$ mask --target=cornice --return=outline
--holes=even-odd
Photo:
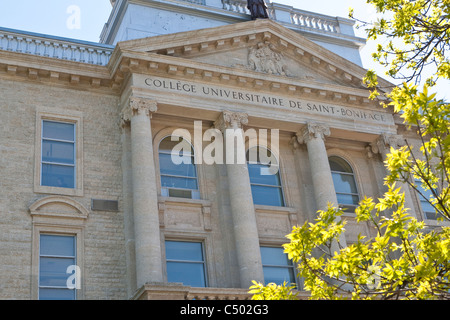
[[[226,86],[244,88],[262,92],[273,92],[279,94],[312,98],[316,101],[331,102],[347,105],[356,105],[367,109],[380,108],[379,104],[368,99],[369,91],[360,84],[366,70],[325,49],[293,31],[271,20],[257,20],[216,28],[211,28],[143,39],[127,41],[118,44],[112,54],[107,66],[102,66],[6,51],[0,51],[0,76],[12,77],[69,86],[75,88],[102,90],[114,94],[121,94],[133,73],[161,76],[180,80],[209,82]],[[289,58],[311,66],[321,75],[340,81],[342,85],[321,82],[305,78],[277,75],[254,71],[243,67],[230,67],[190,60],[193,56],[213,54],[221,51],[254,46],[260,41],[269,41],[277,46]]]
[[[241,68],[219,66],[178,57],[127,50],[121,50],[112,55],[109,66],[113,81],[113,86],[124,87],[123,79],[128,78],[133,73],[150,75],[188,81],[195,81],[219,84],[226,86],[245,88],[256,91],[263,91],[292,96],[300,95],[305,98],[309,97],[319,101],[341,103],[339,104],[356,105],[370,109],[377,108],[383,109],[377,103],[368,99],[369,93],[367,89],[356,88],[343,85],[321,83],[311,80],[263,73]]]
[[[47,82],[59,85],[67,85],[72,88],[81,89],[85,89],[104,90],[111,91],[111,82],[110,73],[106,66],[95,65],[67,60],[55,59],[48,57],[5,51],[0,51],[0,77],[11,79],[20,79],[30,81],[37,81],[43,83]]]

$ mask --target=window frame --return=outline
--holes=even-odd
[[[77,265],[81,274],[80,288],[77,292],[77,300],[83,300],[85,291],[84,284],[84,230],[89,214],[89,210],[85,208],[82,204],[72,198],[56,195],[51,195],[37,200],[29,206],[29,211],[32,221],[32,256],[31,271],[32,275],[31,280],[31,297],[34,301],[38,299],[40,239],[41,234],[63,235],[76,236],[76,249]],[[53,211],[54,205],[60,205],[62,204],[67,207],[67,212]]]
[[[77,236],[74,234],[58,234],[47,232],[40,232],[39,235],[38,258],[38,282],[37,299],[40,300],[40,293],[41,289],[61,289],[74,290],[74,299],[69,300],[78,300],[78,289],[68,289],[67,287],[49,286],[41,286],[40,281],[41,275],[41,271],[42,271],[40,267],[41,263],[41,258],[68,259],[74,259],[74,265],[78,265],[77,254]],[[42,235],[61,237],[69,237],[73,238],[74,242],[74,256],[65,256],[52,254],[48,254],[44,255],[41,253],[42,243]],[[67,274],[67,279],[72,275]]]
[[[45,119],[41,119],[42,123],[41,124],[41,142],[40,177],[40,186],[49,187],[56,187],[54,186],[43,185],[43,177],[44,179],[43,170],[43,166],[46,165],[60,166],[69,167],[73,168],[74,172],[73,171],[74,187],[61,187],[64,188],[71,189],[75,189],[77,185],[77,174],[76,176],[77,164],[76,160],[77,158],[76,142],[77,144],[76,137],[76,133],[77,129],[76,127],[76,123],[64,121],[58,121]],[[64,163],[45,161],[43,159],[43,155],[44,141],[61,142],[61,143],[72,144],[74,149],[73,165]],[[73,135],[74,137],[73,141],[61,139],[48,138],[44,137],[44,122],[50,122],[64,124],[71,124],[73,127]]]
[[[82,113],[75,111],[64,111],[56,109],[42,108],[37,111],[36,118],[35,162],[34,185],[34,192],[37,193],[52,194],[72,196],[83,196],[84,192],[83,187],[83,145],[82,141],[83,135],[83,126]],[[48,186],[42,185],[42,168],[43,150],[43,137],[44,121],[64,123],[69,123],[74,125],[74,188]]]
[[[295,265],[293,261],[289,259],[288,260],[292,264],[288,265],[271,265],[265,264],[263,263],[263,259],[262,248],[273,248],[283,250],[283,255],[284,253],[288,259],[286,252],[285,254],[282,246],[272,245],[268,245],[262,244],[261,246],[260,244],[261,259],[263,271],[264,279],[265,283],[266,282],[266,280],[264,270],[266,267],[271,268],[276,268],[292,270],[293,278],[294,282],[288,283],[288,285],[293,284],[295,284],[297,288],[299,287],[299,283],[297,275],[297,273]],[[268,286],[268,282],[264,284]]]
[[[336,171],[331,169],[331,164],[330,167],[330,172],[333,177],[333,173],[341,175],[351,176],[353,177],[353,181],[357,192],[356,193],[352,193],[338,192],[335,185],[334,184],[334,179],[333,181],[333,185],[336,195],[337,199],[338,198],[338,194],[345,195],[350,195],[353,199],[353,196],[357,196],[358,200],[356,204],[343,204],[338,202],[338,206],[341,208],[347,208],[352,210],[350,211],[345,211],[348,212],[354,212],[358,205],[361,200],[360,192],[359,187],[357,181],[357,176],[353,167],[350,163],[349,161],[342,157],[337,155],[332,155],[328,156],[328,163],[330,163],[330,158],[335,158],[340,159],[340,160],[345,162],[349,167],[351,171],[351,172]]]
[[[250,170],[248,170],[251,189],[253,193],[253,186],[257,186],[267,188],[272,188],[276,189],[280,192],[281,198],[281,205],[275,205],[263,204],[255,203],[254,198],[253,201],[254,205],[258,205],[276,207],[287,207],[286,199],[281,171],[281,166],[279,158],[272,151],[272,150],[264,146],[254,145],[256,146],[252,146],[246,150],[246,162],[247,168],[249,165],[262,165],[259,160],[255,163],[250,163],[250,159],[247,158],[247,156],[249,153],[250,149],[255,148],[263,148],[270,152],[273,157],[277,160],[278,172],[277,172],[279,183],[279,185],[270,185],[258,183],[252,183],[252,179],[250,174]]]
[[[181,136],[169,134],[163,136],[158,140],[157,149],[158,158],[159,176],[159,180],[161,191],[161,195],[165,197],[173,197],[183,199],[200,199],[200,185],[199,172],[197,164],[195,164],[195,151],[194,147],[190,141]],[[195,170],[195,177],[174,175],[162,173],[161,166],[161,154],[171,155],[171,152],[161,152],[160,145],[164,139],[174,136],[186,141],[190,146],[192,150],[192,155],[189,157],[193,160],[192,164]],[[166,177],[170,177],[195,180],[198,189],[194,189],[171,187],[167,187],[163,186],[162,181],[163,176]],[[185,191],[190,191],[192,197],[186,197],[176,196],[170,195],[170,190]],[[177,142],[180,143],[181,141]]]
[[[425,203],[428,205],[432,206],[428,199],[425,198],[426,193],[431,193],[431,190],[426,190],[422,187],[422,183],[420,180],[416,179],[414,180],[417,190],[414,190],[419,204],[420,210],[422,214],[424,220],[434,221],[438,221],[438,218],[441,216],[436,211],[430,212],[425,210],[423,204]],[[429,218],[427,214],[428,213],[432,213],[436,216],[433,218]]]
[[[169,238],[171,239],[165,239],[164,244],[164,253],[166,273],[167,283],[174,283],[169,281],[169,273],[167,269],[167,262],[178,263],[202,264],[203,275],[205,283],[204,288],[206,288],[210,286],[208,274],[206,251],[205,244],[204,240],[192,239],[175,239]],[[201,248],[201,252],[203,260],[201,261],[184,260],[170,259],[167,258],[167,250],[166,248],[167,242],[176,242],[195,243],[200,244]],[[188,284],[184,284],[182,285],[192,286]],[[203,288],[202,286],[197,288]]]

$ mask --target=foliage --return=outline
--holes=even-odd
[[[292,233],[287,236],[291,242],[284,245],[285,251],[298,267],[298,271],[304,282],[303,289],[310,292],[310,299],[450,299],[450,228],[425,232],[425,224],[408,215],[404,203],[404,194],[400,192],[400,188],[391,188],[377,204],[371,199],[367,198],[362,201],[356,213],[358,222],[369,222],[377,231],[377,235],[372,239],[359,238],[356,243],[345,247],[340,247],[339,238],[346,224],[337,218],[344,213],[331,207],[326,211],[320,211],[315,223],[306,223],[302,226],[294,227]],[[250,292],[254,294],[253,299],[268,299],[275,300],[295,297],[291,286],[270,284],[264,288],[260,283],[252,287],[258,289]],[[340,250],[332,252],[333,242],[338,243]],[[394,210],[391,216],[382,215],[389,209]]]
[[[385,162],[388,174],[384,181],[388,190],[381,199],[363,198],[355,212],[357,222],[366,224],[372,229],[372,237],[359,237],[357,242],[347,246],[341,245],[340,240],[345,232],[345,219],[341,220],[342,210],[330,207],[325,211],[319,211],[316,220],[294,228],[287,238],[291,241],[284,245],[285,251],[296,264],[299,275],[303,280],[303,290],[309,291],[311,299],[450,299],[450,227],[431,228],[410,215],[405,203],[405,195],[398,186],[406,184],[426,198],[441,220],[450,221],[450,105],[429,92],[438,79],[450,79],[450,61],[448,57],[450,41],[450,0],[367,0],[367,3],[374,5],[381,17],[374,24],[364,23],[369,40],[375,40],[380,37],[388,40],[386,45],[379,44],[372,57],[388,69],[387,74],[391,77],[405,81],[385,94],[389,102],[383,105],[399,114],[410,133],[417,133],[416,143],[412,144],[406,138],[403,146],[396,149],[392,147]],[[295,297],[294,291],[288,284],[278,286],[271,284],[265,287],[255,282],[253,299],[282,299]],[[371,98],[378,96],[388,88],[381,88],[377,74],[370,69],[363,80],[372,91]],[[421,79],[425,66],[434,68],[420,91],[417,84]]]
[[[271,283],[265,286],[253,280],[253,286],[250,287],[249,293],[254,294],[253,300],[296,300],[296,294],[294,290],[296,286],[285,282],[281,285],[276,285],[275,283]]]
[[[378,45],[376,50],[373,54],[374,59],[387,68],[387,74],[391,77],[409,82],[413,80],[420,80],[425,68],[434,68],[426,82],[430,85],[434,84],[437,78],[450,79],[450,61],[448,56],[450,41],[450,0],[366,0],[375,7],[380,17],[376,22],[371,23],[360,21],[365,28],[369,40],[386,39],[386,43]],[[352,9],[349,16],[354,18]]]

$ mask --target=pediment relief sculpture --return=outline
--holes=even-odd
[[[249,48],[247,69],[248,68],[254,71],[266,73],[270,74],[281,75],[287,76],[287,66],[284,60],[282,53],[277,50],[274,45],[267,41],[263,42],[259,42],[256,46]]]

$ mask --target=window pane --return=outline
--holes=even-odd
[[[202,244],[197,242],[170,241],[166,241],[166,259],[171,260],[194,261],[203,261],[203,257]]]
[[[253,184],[263,184],[268,185],[279,186],[281,185],[278,171],[274,174],[270,174],[270,166],[258,164],[252,164],[248,163],[248,169],[250,178],[250,182]]]
[[[60,140],[73,141],[75,140],[74,132],[75,124],[71,123],[67,123],[48,121],[43,121],[43,138],[47,138]]]
[[[332,176],[336,192],[345,193],[357,193],[356,183],[355,182],[354,177],[353,175],[334,173],[332,173]]]
[[[204,261],[202,243],[196,242],[170,241],[165,241],[166,249],[167,268],[168,282],[180,282],[186,285],[198,287],[206,287],[206,280],[204,266]],[[183,262],[185,261],[193,261],[191,262]]]
[[[284,202],[281,187],[273,187],[253,185],[251,187],[253,199],[254,204],[263,205],[280,206],[284,206]]]
[[[42,178],[41,185],[46,186],[58,187],[71,188],[75,188],[75,168],[72,166],[66,166],[46,164],[42,164]]]
[[[61,256],[71,257],[75,256],[75,236],[68,236],[46,235],[40,235],[40,255],[44,255]]]
[[[331,171],[344,172],[349,173],[353,173],[353,171],[351,167],[345,160],[338,157],[330,157],[329,160],[330,167]]]
[[[57,142],[53,141],[43,140],[42,145],[42,161],[48,162],[52,162],[68,164],[75,164],[75,148],[74,143],[61,142]]]
[[[206,287],[204,268],[203,264],[197,263],[189,263],[171,262],[167,262],[167,270],[168,282],[180,282],[187,286],[200,287]]]
[[[173,188],[180,188],[184,189],[197,190],[198,188],[197,184],[197,180],[193,178],[180,178],[176,177],[164,176],[162,174],[161,179],[161,183],[162,187]]]
[[[75,300],[75,298],[76,290],[64,289],[43,288],[39,288],[39,300]]]
[[[285,281],[288,283],[295,283],[295,276],[292,261],[288,259],[288,255],[284,251],[283,247],[260,247],[262,260],[265,283],[267,284],[272,283],[281,284]]]
[[[441,216],[438,213],[434,212],[428,212],[426,211],[425,213],[426,219],[432,220],[436,220]]]
[[[40,257],[40,267],[39,286],[53,286],[62,287],[66,288],[66,283],[70,275],[66,273],[68,267],[75,264],[75,258],[54,258]]]
[[[337,199],[339,204],[345,204],[358,205],[359,201],[359,197],[357,195],[341,194],[337,193]]]
[[[419,197],[422,209],[427,219],[431,219],[436,220],[438,216],[437,216],[435,208],[427,201],[433,198],[433,194],[431,190],[430,189],[426,190],[423,188],[422,183],[420,180],[415,180],[419,192]]]
[[[285,253],[283,248],[273,247],[261,247],[261,251],[262,263],[264,265],[287,266],[293,265],[292,264],[292,263],[288,258],[287,254]]]
[[[186,157],[181,158],[183,159],[178,159],[183,162],[177,165],[173,162],[170,154],[166,154],[160,153],[159,158],[160,168],[161,174],[173,175],[182,176],[192,177],[196,177],[196,169],[194,163],[193,165],[194,160],[192,156]]]
[[[289,285],[291,283],[295,283],[295,277],[294,272],[292,267],[263,267],[264,276],[265,284],[274,283],[278,284],[279,285],[284,284],[282,283],[286,281]]]

